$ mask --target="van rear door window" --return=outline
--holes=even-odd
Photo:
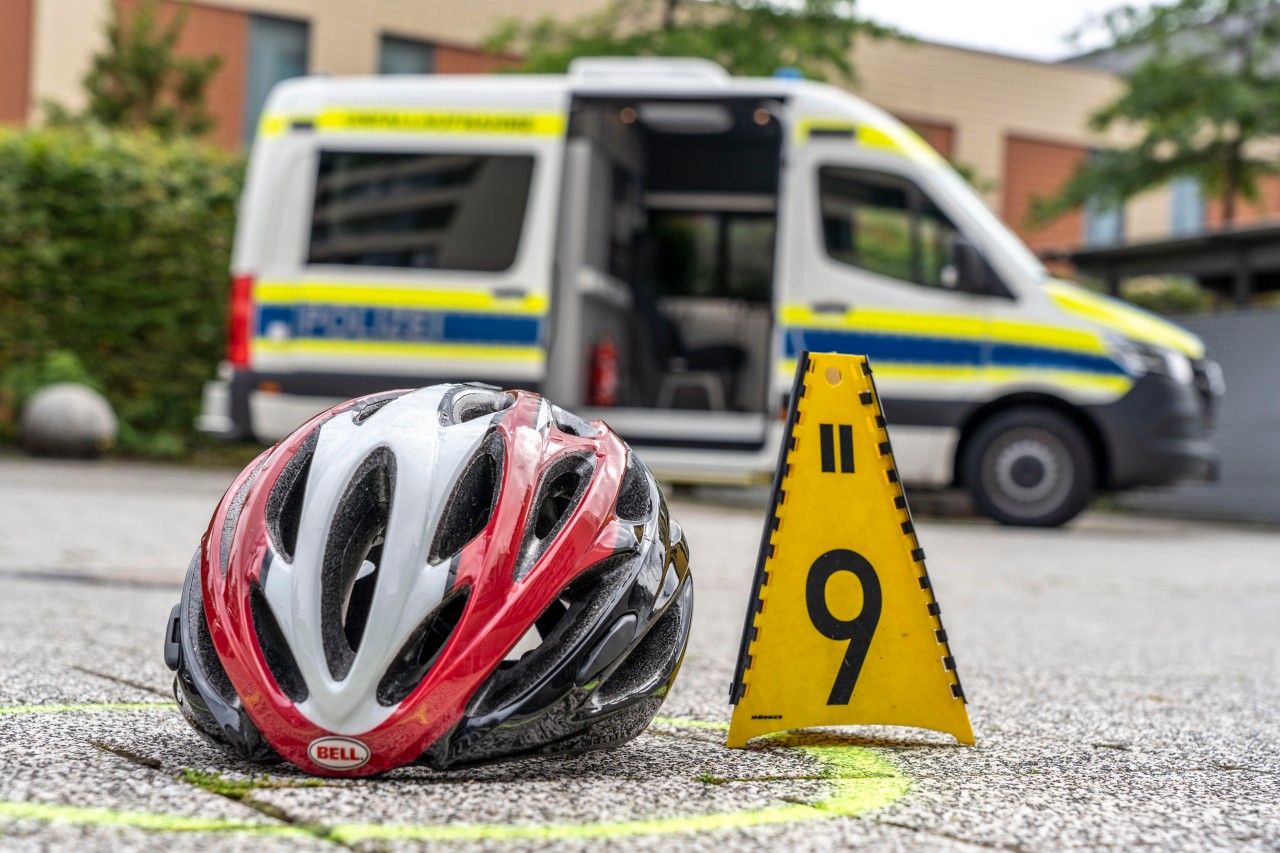
[[[535,159],[527,155],[483,155],[433,152],[425,153],[321,151],[319,162],[307,260],[312,264],[501,272],[513,265],[524,223]]]

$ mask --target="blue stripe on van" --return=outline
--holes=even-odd
[[[812,352],[835,352],[865,355],[873,362],[979,366],[984,364],[983,353],[984,342],[978,340],[916,337],[836,330],[792,327],[785,330],[785,353],[787,358],[795,358],[799,351],[806,349]],[[1124,375],[1123,369],[1108,357],[1054,348],[996,343],[990,345],[990,355],[985,363],[993,366],[1063,369],[1109,374]]]
[[[302,303],[283,305],[259,305],[256,329],[258,337],[274,338],[281,323],[288,332],[288,339],[339,340],[365,340],[416,343],[485,344],[517,346],[537,345],[540,341],[541,319],[537,317],[485,313],[481,314],[386,307]]]
[[[991,363],[999,366],[1034,367],[1068,369],[1106,374],[1127,375],[1122,367],[1106,356],[1069,350],[1000,343],[995,343],[991,350]]]

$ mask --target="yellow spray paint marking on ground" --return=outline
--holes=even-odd
[[[819,761],[822,775],[833,783],[827,798],[811,805],[791,804],[748,811],[618,821],[527,825],[494,824],[442,825],[349,824],[302,827],[282,824],[38,803],[0,801],[0,818],[39,820],[87,826],[127,827],[147,831],[240,833],[280,836],[310,836],[346,843],[368,840],[464,841],[469,840],[553,840],[573,838],[614,838],[630,836],[678,834],[853,816],[890,805],[906,795],[911,782],[885,758],[860,747],[827,745],[811,739],[781,737],[773,739],[774,748],[796,748]],[[154,703],[21,706],[0,708],[0,714],[65,713],[88,711],[171,709],[174,705]],[[667,726],[725,731],[729,727],[724,723],[659,717],[653,722]]]

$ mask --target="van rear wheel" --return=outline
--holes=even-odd
[[[961,461],[961,475],[979,511],[1004,525],[1051,527],[1067,523],[1083,510],[1091,498],[1095,483],[1095,468],[1092,450],[1081,429],[1063,415],[1049,409],[1022,407],[1001,412],[979,426],[965,445]]]

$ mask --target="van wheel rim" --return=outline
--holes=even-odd
[[[984,474],[988,495],[1003,511],[1022,517],[1038,515],[1054,509],[1069,495],[1074,475],[1069,450],[1056,436],[1038,429],[1018,429],[1006,434],[995,442],[988,453]]]

